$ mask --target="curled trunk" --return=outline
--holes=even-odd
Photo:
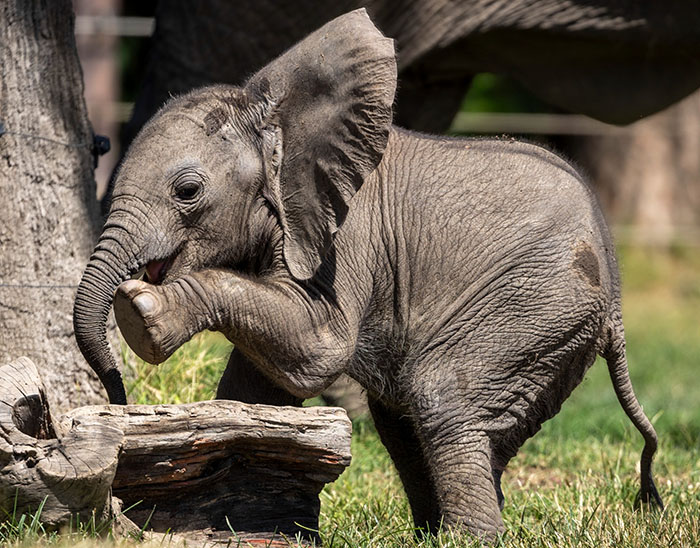
[[[119,253],[113,251],[115,242],[119,241],[113,231],[107,230],[102,236],[96,250],[86,268],[77,291],[74,307],[73,318],[75,334],[78,345],[84,357],[97,374],[107,392],[111,404],[126,404],[126,396],[121,374],[108,342],[106,329],[108,315],[111,308],[115,290],[131,274],[129,265],[134,262],[123,246],[119,246]]]

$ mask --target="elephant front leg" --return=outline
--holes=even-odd
[[[422,446],[416,435],[413,421],[409,414],[397,409],[390,408],[374,397],[368,396],[368,403],[375,426],[382,442],[388,451],[396,467],[408,498],[416,527],[420,530],[435,533],[439,527],[441,519],[436,503],[435,487],[430,474],[430,470],[427,466]]]
[[[184,276],[168,284],[158,286],[135,280],[128,281],[119,286],[114,302],[115,315],[126,341],[139,356],[152,363],[161,363],[195,334],[206,329],[222,331],[245,355],[265,377],[297,398],[308,398],[318,395],[340,375],[353,353],[357,330],[333,304],[317,296],[310,298],[300,288],[283,283],[242,277],[230,271],[208,270]]]
[[[417,378],[422,382],[415,384],[408,400],[412,402],[412,411],[417,435],[424,453],[429,474],[434,486],[434,504],[442,526],[459,529],[466,529],[480,538],[491,541],[504,531],[500,508],[500,474],[494,470],[494,455],[492,443],[482,421],[483,411],[478,402],[468,390],[461,389],[458,378],[450,374],[461,365],[443,361],[426,360],[418,370]]]
[[[486,434],[482,432],[471,430],[463,424],[450,424],[454,419],[442,422],[436,430],[424,424],[419,427],[419,434],[425,448],[430,473],[435,485],[436,504],[444,526],[448,527],[465,528],[478,537],[488,540],[493,540],[505,530],[500,511],[499,499],[492,467],[491,443]]]
[[[139,280],[130,280],[123,283],[118,287],[113,303],[116,321],[124,338],[131,349],[141,358],[149,363],[158,364],[163,362],[196,333],[206,329],[209,322],[197,305],[198,299],[193,299],[186,294],[193,289],[184,287],[181,279],[166,286],[155,286]]]
[[[252,362],[238,349],[234,348],[229,358],[227,366],[218,385],[216,399],[229,399],[254,404],[262,404],[282,406],[301,406],[303,399],[294,396],[274,383],[258,370]]]

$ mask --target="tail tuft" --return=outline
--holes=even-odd
[[[641,507],[642,503],[649,505],[652,508],[662,510],[664,509],[664,504],[658,492],[652,477],[648,477],[648,484],[646,487],[642,487],[635,497],[634,506],[637,509]]]

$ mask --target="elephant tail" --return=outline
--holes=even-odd
[[[650,421],[645,414],[634,392],[629,374],[625,348],[625,338],[621,320],[618,318],[612,330],[612,334],[608,346],[603,356],[607,361],[609,373],[618,399],[623,409],[634,425],[644,438],[645,442],[640,461],[641,477],[641,487],[634,504],[638,506],[640,502],[649,503],[662,509],[664,505],[655,485],[652,473],[652,461],[658,445],[657,435]]]

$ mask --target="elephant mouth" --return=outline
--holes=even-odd
[[[151,261],[146,265],[144,277],[147,282],[156,285],[160,285],[163,281],[167,273],[174,261],[176,254],[168,258]]]

